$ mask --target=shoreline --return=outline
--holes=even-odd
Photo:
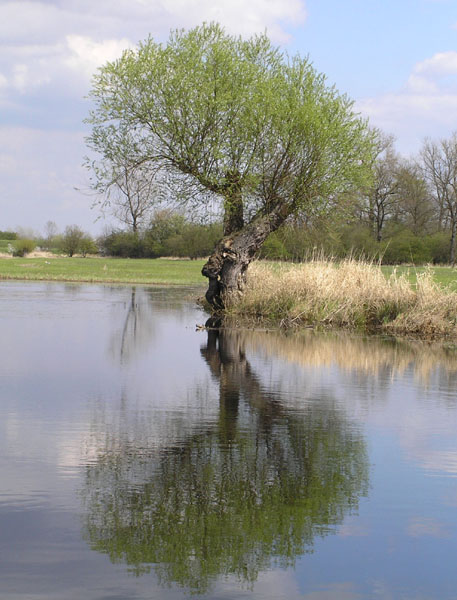
[[[439,340],[445,343],[457,343],[457,293],[454,289],[455,279],[448,285],[441,285],[433,279],[437,272],[429,269],[414,272],[415,283],[407,271],[393,269],[389,276],[378,264],[349,260],[337,262],[317,260],[299,264],[255,262],[250,265],[247,284],[243,294],[223,312],[228,323],[237,323],[238,327],[295,330],[313,329],[319,331],[339,330],[372,336],[385,336],[428,341]],[[191,287],[202,294],[207,281],[200,275],[204,260],[93,258],[71,258],[55,257],[53,261],[41,256],[0,260],[0,281],[44,282],[119,285],[133,285],[182,288]]]

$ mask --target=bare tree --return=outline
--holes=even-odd
[[[106,211],[123,224],[128,226],[133,232],[137,232],[142,226],[148,223],[154,208],[159,202],[162,195],[162,187],[157,184],[158,170],[144,160],[144,156],[138,156],[138,141],[135,136],[135,130],[129,131],[122,127],[112,136],[106,155],[101,161],[95,162],[86,158],[86,166],[91,172],[91,186],[97,194],[92,207],[98,206],[102,212]]]
[[[397,171],[398,218],[408,226],[415,235],[430,231],[430,224],[436,225],[435,219],[436,213],[429,187],[419,166],[413,162],[403,161],[400,165]]]
[[[147,222],[151,216],[154,204],[158,197],[159,193],[155,180],[155,172],[151,170],[150,165],[147,169],[142,165],[131,165],[125,163],[119,166],[119,172],[111,187],[105,200],[105,205],[110,207],[112,215],[122,223],[131,228],[133,232],[137,232],[139,228]]]
[[[47,249],[50,249],[58,233],[58,227],[54,221],[50,220],[46,222],[44,229],[44,239]]]
[[[450,139],[442,139],[437,142],[426,139],[420,152],[424,174],[430,184],[439,212],[439,219],[442,226],[448,222],[451,233],[449,256],[450,262],[453,266],[456,261],[457,208],[457,132],[454,132]]]
[[[377,241],[381,242],[386,219],[394,213],[397,201],[397,174],[399,159],[394,150],[394,137],[375,130],[377,139],[376,149],[371,167],[373,175],[370,187],[358,190],[358,211],[361,219],[367,221]]]

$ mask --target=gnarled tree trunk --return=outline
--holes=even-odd
[[[218,244],[202,270],[202,274],[210,280],[206,294],[206,299],[214,309],[220,310],[228,306],[229,302],[234,302],[244,288],[247,269],[250,263],[256,256],[267,236],[278,228],[290,214],[292,208],[288,205],[279,205],[269,213],[259,215],[241,229],[224,236]]]

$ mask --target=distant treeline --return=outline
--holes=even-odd
[[[330,227],[326,224],[309,226],[288,224],[269,236],[261,250],[261,257],[267,259],[300,262],[318,254],[339,259],[351,256],[379,260],[385,265],[410,263],[417,264],[449,264],[449,253],[451,234],[445,231],[417,234],[401,223],[392,223],[385,228],[384,238],[378,242],[368,224],[357,222]]]
[[[29,232],[0,231],[0,252],[7,252],[17,256],[24,256],[36,249],[73,256],[77,254],[82,256],[98,254],[109,256],[132,258],[184,257],[197,258],[208,256],[222,235],[222,224],[218,222],[207,224],[199,224],[190,221],[180,214],[169,210],[162,210],[155,213],[147,227],[135,232],[121,229],[112,229],[95,239],[76,225],[66,226],[64,233],[59,233],[53,222],[47,222],[45,236],[37,236]]]
[[[214,248],[216,243],[222,236],[222,224],[217,222],[209,224],[200,224],[189,222],[183,215],[167,211],[159,211],[153,217],[148,227],[140,232],[114,230],[98,238],[98,244],[101,254],[112,256],[135,258],[155,258],[168,256],[197,258],[208,256]]]
[[[381,236],[378,223],[369,212],[360,209],[360,198],[351,200],[346,207],[346,211],[335,214],[320,215],[310,220],[297,219],[287,223],[268,237],[261,250],[259,258],[300,262],[318,254],[339,259],[351,256],[379,260],[384,264],[425,263],[445,264],[450,262],[451,229],[450,223],[440,217],[439,211],[433,211],[432,200],[422,197],[422,211],[416,211],[416,220],[412,220],[410,214],[403,207],[404,198],[401,194],[389,196],[389,209],[384,216]],[[34,236],[29,232],[0,231],[0,252],[9,252],[22,257],[36,248],[70,256],[93,254],[130,258],[184,257],[197,258],[208,256],[222,235],[222,222],[202,224],[192,222],[181,214],[168,210],[160,210],[153,215],[148,226],[136,231],[121,229],[112,229],[95,239],[76,225],[69,226],[60,234],[53,222],[47,222],[45,236]],[[427,217],[419,220],[417,215],[426,213]]]

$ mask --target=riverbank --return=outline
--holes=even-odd
[[[270,262],[256,262],[250,266],[245,294],[228,312],[231,317],[250,324],[289,328],[317,327],[346,329],[415,337],[457,339],[457,270],[446,267],[425,268],[403,267],[397,269],[348,259],[339,263],[317,260],[301,264]],[[158,285],[200,285],[204,288],[206,281],[200,273],[205,260],[143,259],[126,259],[93,257],[79,258],[34,256],[25,258],[0,258],[0,279],[33,280]]]
[[[457,340],[457,292],[452,282],[446,287],[435,282],[433,269],[415,273],[415,282],[411,282],[410,273],[393,271],[387,277],[379,265],[349,259],[338,263],[317,260],[297,265],[256,263],[250,266],[245,294],[229,310],[231,317],[247,319],[253,323],[291,328],[314,327],[333,327],[367,332],[435,339],[440,338]]]
[[[24,258],[0,258],[0,280],[33,280],[83,282],[156,284],[163,285],[205,285],[206,281],[200,273],[205,260],[144,259],[133,259],[88,257],[84,258],[76,257],[60,257],[36,256]]]

